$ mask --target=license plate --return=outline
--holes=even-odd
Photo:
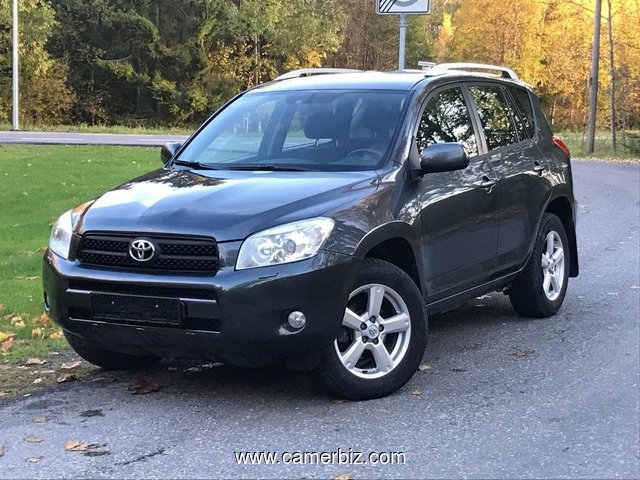
[[[99,320],[139,323],[165,324],[180,325],[181,303],[178,299],[116,295],[92,294],[91,298],[92,306],[92,315],[94,319]]]

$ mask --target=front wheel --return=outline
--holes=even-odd
[[[561,220],[553,214],[545,213],[538,232],[533,252],[525,268],[516,279],[510,288],[509,296],[514,309],[520,314],[527,317],[543,318],[555,315],[563,303],[567,288],[570,257],[569,253],[567,236]]]
[[[365,259],[355,282],[346,307],[342,323],[342,332],[334,343],[325,348],[320,365],[312,374],[319,385],[332,394],[354,400],[365,400],[386,396],[400,389],[415,373],[425,350],[427,326],[427,317],[421,293],[411,278],[402,270],[387,262],[374,259]]]

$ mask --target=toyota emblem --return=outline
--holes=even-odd
[[[147,262],[151,260],[155,255],[155,246],[150,241],[142,239],[138,239],[133,241],[130,245],[129,250],[129,256],[138,262]]]

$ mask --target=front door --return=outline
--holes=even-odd
[[[451,172],[431,173],[422,176],[416,184],[426,266],[427,291],[430,303],[488,281],[496,269],[497,236],[499,223],[495,198],[495,176],[486,156],[480,156],[480,147],[465,94],[459,85],[436,91],[427,100],[416,133],[417,150],[421,152],[429,145],[446,142],[457,142],[462,144],[470,158],[470,165],[464,170]]]

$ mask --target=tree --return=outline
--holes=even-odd
[[[58,123],[67,120],[74,98],[73,94],[66,84],[67,70],[65,63],[53,60],[44,47],[55,25],[53,9],[46,0],[22,0],[19,4],[20,28],[20,115],[26,122],[39,124],[49,122]],[[2,2],[0,6],[0,120],[7,121],[11,113],[12,31],[12,2]]]

